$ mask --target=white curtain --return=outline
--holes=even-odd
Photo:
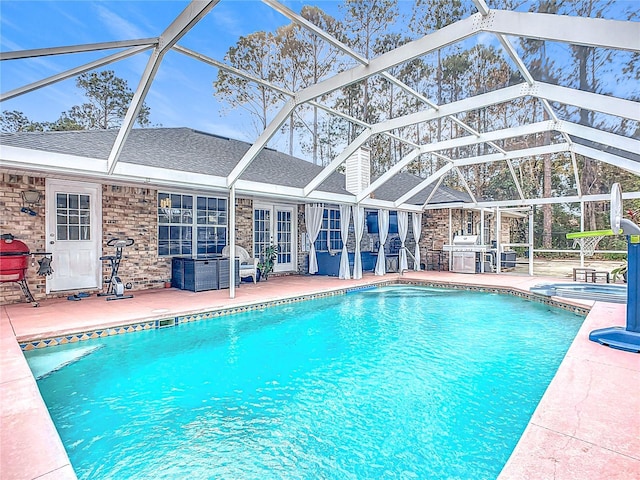
[[[408,265],[406,252],[405,247],[405,241],[407,236],[408,230],[408,212],[404,211],[397,211],[398,227],[398,231],[401,242],[401,248],[399,252],[399,268],[400,272],[408,269]]]
[[[347,244],[347,237],[348,237],[351,209],[349,205],[340,205],[340,227],[341,237],[343,244],[341,255],[339,274],[339,279],[350,279],[350,273]]]
[[[376,265],[375,270],[375,275],[384,275],[386,272],[386,260],[384,252],[384,244],[387,238],[389,223],[389,210],[378,210],[379,247],[378,256]]]
[[[324,206],[320,204],[307,204],[305,207],[305,221],[310,243],[309,258],[309,274],[315,274],[318,270],[315,246],[314,244],[318,236],[322,223],[324,208]]]
[[[412,215],[412,221],[413,233],[415,241],[415,248],[414,255],[415,259],[414,268],[415,271],[420,271],[420,255],[419,240],[421,235],[422,217],[422,213],[417,213],[413,212]]]
[[[355,252],[354,256],[353,279],[362,279],[361,241],[363,236],[365,220],[364,209],[365,208],[354,205],[353,207],[353,213],[355,237]]]

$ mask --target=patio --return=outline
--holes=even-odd
[[[18,344],[25,341],[113,327],[224,308],[244,306],[323,293],[388,281],[415,281],[503,288],[527,292],[530,286],[547,281],[567,281],[559,278],[485,274],[467,275],[446,272],[409,272],[403,275],[388,274],[383,277],[368,275],[359,280],[341,280],[332,277],[302,276],[273,277],[257,284],[243,283],[232,300],[224,290],[195,293],[171,289],[136,292],[133,299],[111,302],[94,296],[78,302],[56,299],[44,300],[38,309],[26,304],[3,305],[0,326],[0,343],[2,354],[2,427],[0,469],[6,479],[75,478],[74,472],[38,391],[37,386]],[[595,328],[625,324],[625,305],[566,300],[567,304],[592,308],[501,475],[501,479],[547,478],[570,479],[632,478],[640,469],[640,419],[637,414],[640,408],[637,390],[640,385],[640,356],[603,347],[588,340],[588,333]],[[56,318],[56,324],[51,326],[51,318]]]

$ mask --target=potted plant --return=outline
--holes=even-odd
[[[622,276],[624,283],[627,283],[627,277],[628,265],[626,261],[625,263],[616,268],[611,271],[611,275],[613,276],[613,280],[614,284],[616,282],[618,277]]]
[[[261,257],[261,262],[257,265],[260,272],[260,277],[267,281],[269,274],[273,271],[274,265],[276,260],[278,247],[274,245],[269,245],[271,246],[266,247]]]

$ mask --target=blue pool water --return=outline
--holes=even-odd
[[[167,328],[27,352],[28,361],[39,366],[41,378],[37,382],[79,478],[104,479],[362,479],[366,478],[493,479],[499,474],[584,318],[571,313],[514,297],[475,292],[394,286],[270,308]],[[75,362],[68,359],[81,347]]]

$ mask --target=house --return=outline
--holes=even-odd
[[[136,242],[125,250],[119,275],[136,290],[162,288],[171,275],[171,257],[176,256],[196,256],[220,253],[229,239],[229,189],[224,180],[252,145],[247,143],[186,128],[132,129],[125,143],[116,167],[108,174],[109,158],[118,130],[13,133],[0,135],[2,214],[1,229],[27,244],[32,252],[52,252],[54,273],[49,277],[38,277],[33,269],[28,276],[29,286],[36,299],[68,295],[71,290],[99,291],[110,269],[99,257],[115,253],[106,244],[111,238],[131,238]],[[275,272],[279,274],[308,273],[308,245],[305,222],[305,203],[318,202],[312,194],[301,202],[299,192],[324,168],[270,149],[263,149],[244,171],[236,185],[236,243],[257,256],[271,243],[277,243],[279,248]],[[450,231],[476,232],[478,223],[478,212],[433,209],[423,213],[420,246],[422,257],[430,250],[442,250],[443,245],[450,242]],[[315,245],[318,252],[333,252],[341,249],[339,203],[354,199],[346,187],[344,174],[333,172],[316,189],[336,202],[325,202],[323,223]],[[399,173],[375,190],[375,199],[392,202],[423,180],[407,173]],[[428,199],[430,205],[441,203],[470,202],[467,194],[441,186],[431,196],[433,184],[409,200],[419,207]],[[14,284],[0,283],[2,304],[23,301],[20,291]],[[361,243],[362,252],[373,251],[377,246],[378,234],[366,230]],[[406,246],[412,252],[415,242],[410,225]],[[38,192],[40,200],[35,203],[24,192]],[[346,245],[352,249],[355,242],[352,231]],[[391,233],[386,245],[392,242],[397,234]]]

